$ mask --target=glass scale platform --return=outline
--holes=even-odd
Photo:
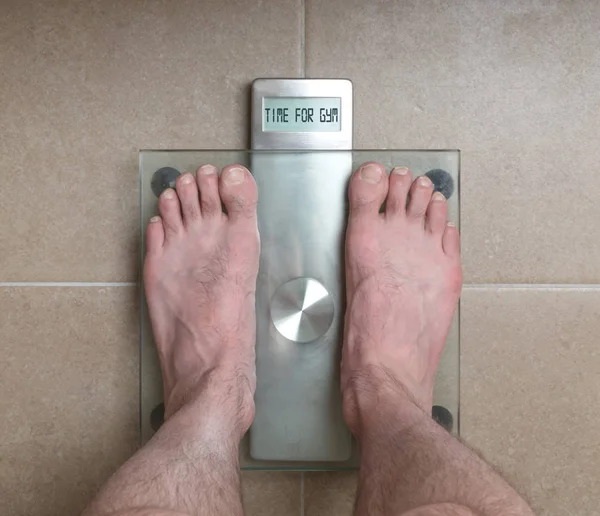
[[[231,164],[244,164],[257,180],[259,195],[258,214],[262,248],[257,289],[257,382],[255,422],[241,444],[240,459],[242,469],[291,470],[327,470],[356,469],[359,464],[359,449],[343,423],[339,385],[339,366],[344,308],[343,267],[343,247],[347,209],[346,186],[352,172],[366,161],[379,161],[389,171],[396,166],[408,166],[415,177],[426,174],[448,199],[450,220],[460,225],[459,179],[460,151],[450,150],[257,151],[239,150],[143,150],[139,156],[142,245],[145,249],[144,231],[149,219],[157,213],[157,194],[168,186],[173,186],[178,173],[194,172],[202,164],[212,164],[220,169]],[[142,290],[140,353],[141,439],[143,444],[150,439],[162,422],[162,380],[144,297]],[[331,314],[322,330],[289,336],[277,326],[275,303],[280,291],[315,286],[327,294]],[[459,434],[459,332],[457,311],[440,364],[435,383],[433,417],[455,435]]]

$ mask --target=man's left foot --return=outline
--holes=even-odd
[[[382,428],[401,424],[396,417],[408,406],[419,406],[427,415],[431,414],[435,373],[452,321],[460,293],[462,281],[458,229],[447,221],[448,206],[443,194],[433,192],[434,186],[426,175],[414,181],[408,168],[395,168],[388,178],[382,164],[371,162],[365,164],[352,176],[349,188],[350,210],[346,241],[347,306],[342,366],[342,387],[346,421],[355,434],[374,425]],[[381,214],[380,209],[385,200],[387,209]]]
[[[198,169],[196,178],[188,172],[177,179],[176,188],[164,190],[159,199],[159,215],[150,221],[146,237],[147,251],[144,267],[144,279],[147,301],[163,377],[166,420],[185,406],[199,413],[202,421],[218,434],[226,429],[234,429],[243,435],[254,417],[255,363],[255,294],[259,255],[259,238],[256,213],[257,195],[256,183],[248,170],[240,165],[226,166],[220,178],[215,167],[206,165]],[[227,215],[221,210],[224,203]]]

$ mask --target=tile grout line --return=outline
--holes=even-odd
[[[0,287],[72,287],[127,287],[138,286],[138,283],[134,282],[0,282]]]
[[[305,482],[304,484],[305,473],[301,471],[300,484],[300,516],[304,516],[305,513],[304,500]]]
[[[306,77],[306,0],[300,0],[301,4],[301,28],[300,35],[301,69],[301,77],[304,78]]]

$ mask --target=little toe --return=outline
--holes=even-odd
[[[407,214],[409,218],[423,222],[433,191],[433,185],[430,179],[426,176],[421,176],[414,181],[410,190],[410,199],[407,206]]]
[[[374,162],[367,162],[362,165],[352,176],[350,181],[348,194],[350,206],[350,216],[377,216],[388,192],[388,179],[385,169],[381,164]]]
[[[218,183],[219,181],[217,168],[211,165],[204,165],[197,170],[196,179],[200,191],[200,206],[202,217],[210,218],[222,215],[221,199],[219,193]]]
[[[184,224],[188,226],[193,224],[200,220],[200,205],[197,185],[192,173],[185,173],[178,177],[176,181],[176,189],[181,205],[181,210]]]
[[[446,199],[441,192],[435,192],[432,196],[427,209],[425,227],[431,234],[438,235],[442,234],[446,226],[448,210]]]
[[[389,188],[386,200],[386,216],[396,217],[406,214],[406,204],[409,190],[412,183],[412,175],[409,169],[405,167],[396,167],[391,172],[389,178]]]
[[[149,221],[146,231],[146,250],[147,254],[158,254],[162,249],[164,244],[165,234],[161,216],[154,216]]]
[[[181,213],[180,203],[176,193],[173,189],[168,188],[160,195],[158,204],[159,212],[162,218],[167,240],[171,236],[179,234],[183,228],[183,223]]]
[[[460,254],[460,238],[458,230],[452,222],[448,222],[445,227],[442,239],[442,243],[443,249],[446,255],[453,258],[459,258]]]
[[[240,165],[232,165],[225,168],[221,174],[219,187],[220,195],[230,220],[234,220],[242,218],[251,219],[256,219],[256,208],[258,197],[256,182],[249,171],[244,167]]]

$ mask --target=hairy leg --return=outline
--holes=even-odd
[[[255,320],[254,301],[259,252],[259,241],[256,216],[257,188],[248,170],[237,165],[225,168],[219,180],[218,170],[211,166],[200,167],[195,178],[190,174],[179,176],[175,190],[167,189],[159,199],[159,216],[151,221],[147,230],[147,250],[144,275],[148,306],[163,375],[166,421],[151,441],[121,468],[109,481],[84,514],[88,516],[111,515],[149,516],[243,514],[240,491],[238,453],[240,440],[249,427],[254,416],[255,364]],[[222,213],[221,202],[226,206],[227,214]]]
[[[426,176],[413,182],[410,172],[403,168],[394,169],[388,178],[383,167],[376,163],[367,163],[352,176],[349,190],[350,210],[346,245],[347,305],[342,365],[342,385],[345,418],[361,446],[361,466],[356,512],[360,515],[461,516],[474,514],[484,516],[531,515],[530,509],[514,490],[475,454],[440,427],[431,417],[434,378],[459,297],[462,280],[457,229],[447,222],[447,203],[442,194],[433,194],[432,182]],[[379,210],[385,200],[387,205],[384,214]]]

